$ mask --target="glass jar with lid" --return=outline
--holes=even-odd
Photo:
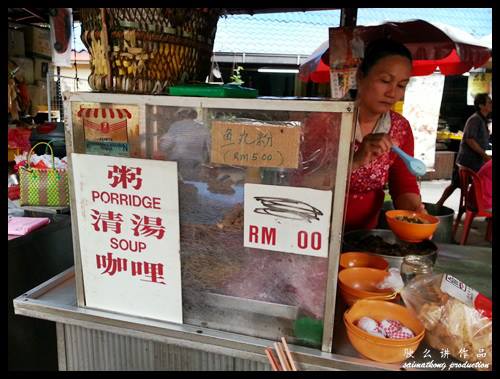
[[[400,270],[401,276],[405,285],[415,277],[418,275],[427,274],[432,274],[433,262],[429,257],[417,255],[408,255],[405,256],[401,265]]]

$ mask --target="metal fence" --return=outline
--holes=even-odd
[[[59,68],[49,64],[46,80],[47,97],[48,117],[48,121],[62,122],[64,118],[63,93],[67,91],[71,92],[90,91],[87,78],[81,78],[76,70],[74,76],[62,75]]]

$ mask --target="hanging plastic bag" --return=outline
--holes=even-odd
[[[50,22],[50,35],[52,51],[52,62],[57,66],[71,67],[71,61],[72,41],[73,29],[72,8],[49,8]]]

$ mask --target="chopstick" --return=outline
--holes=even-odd
[[[291,368],[287,360],[287,358],[282,348],[282,346],[280,342],[275,342],[274,345],[276,351],[281,365],[284,369],[284,371],[291,371]]]
[[[272,348],[266,348],[265,351],[266,354],[273,370],[274,371],[283,371],[280,366],[278,362],[277,362],[271,349]]]
[[[285,350],[286,356],[288,359],[288,361],[292,369],[292,371],[298,371],[294,361],[291,355],[291,353],[288,347],[285,337],[282,337],[281,340]]]
[[[274,348],[276,352],[278,358],[277,360],[273,351],[272,347],[269,347],[264,350],[274,372],[275,371],[298,371],[297,367],[293,359],[287,343],[285,337],[281,337],[281,342],[277,342],[273,343]]]

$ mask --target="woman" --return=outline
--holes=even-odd
[[[412,71],[412,55],[405,46],[392,40],[377,40],[367,46],[363,60],[357,72],[357,94],[358,116],[353,160],[351,169],[345,226],[346,231],[357,229],[371,229],[376,227],[379,215],[384,199],[384,186],[389,182],[389,191],[396,209],[424,211],[416,179],[408,170],[400,157],[391,151],[391,145],[396,145],[413,157],[414,144],[412,131],[408,121],[401,115],[391,110],[395,103],[402,99]]]

